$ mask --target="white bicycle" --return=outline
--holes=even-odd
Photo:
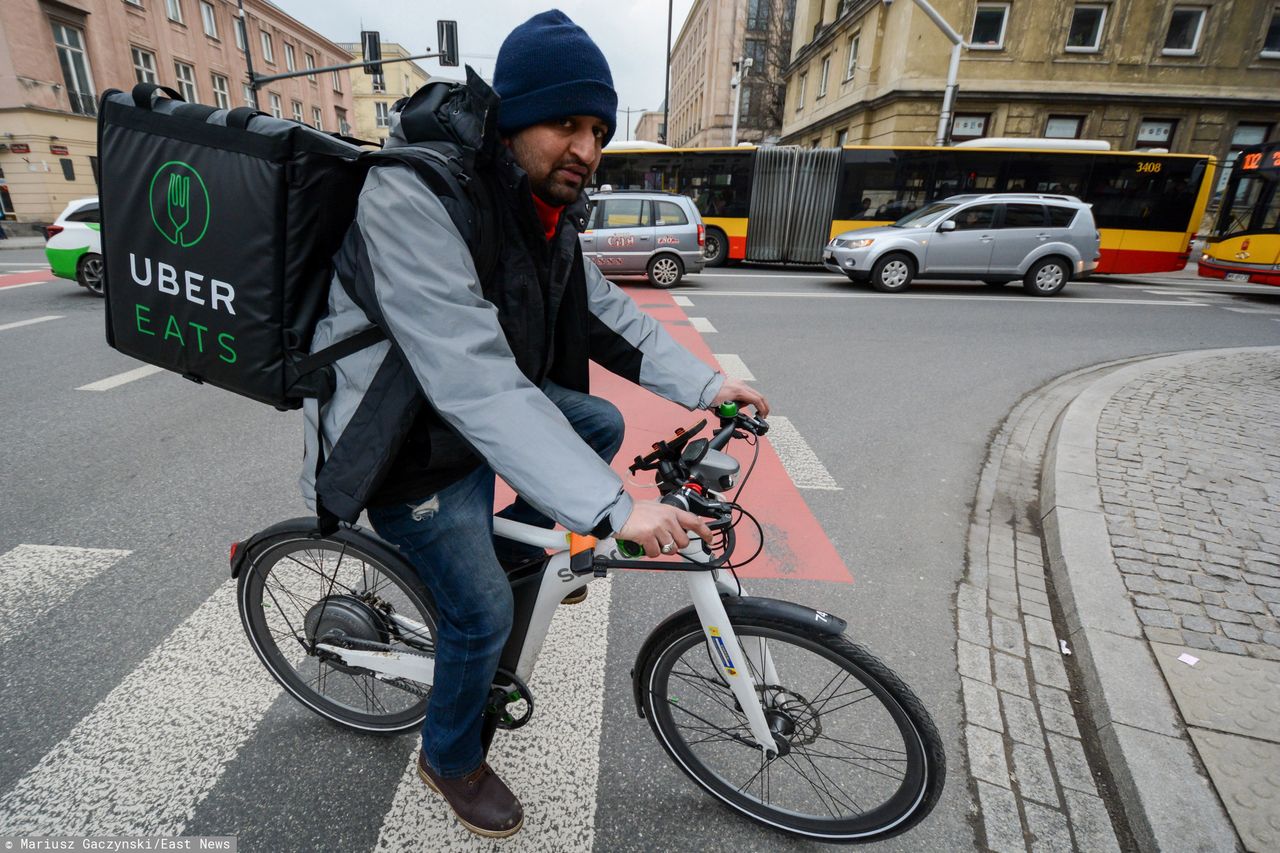
[[[673,761],[698,785],[741,815],[792,835],[832,842],[878,841],[910,829],[931,811],[944,787],[945,759],[940,737],[922,703],[892,670],[845,636],[846,622],[833,615],[792,602],[747,596],[733,571],[734,527],[752,516],[723,494],[734,486],[740,463],[720,450],[734,437],[755,444],[769,425],[727,403],[718,410],[720,427],[711,438],[694,439],[706,420],[637,458],[631,470],[654,470],[663,500],[705,517],[717,536],[706,544],[695,536],[675,560],[641,560],[633,543],[560,533],[497,518],[495,534],[556,552],[509,573],[516,613],[486,711],[485,749],[496,729],[517,729],[531,720],[535,700],[527,685],[560,600],[613,569],[671,570],[685,578],[693,604],[673,614],[655,628],[641,646],[632,675],[637,708]],[[241,620],[255,652],[282,687],[314,712],[357,732],[396,733],[417,729],[423,721],[433,679],[436,607],[415,570],[392,545],[353,525],[324,535],[313,517],[279,523],[231,547]]]

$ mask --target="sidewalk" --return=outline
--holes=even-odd
[[[1095,373],[1058,419],[1044,457],[1038,514],[1043,520],[1049,574],[1083,689],[1084,707],[1078,721],[1096,740],[1134,841],[1143,850],[1280,850],[1280,500],[1280,347],[1192,352],[1138,360]]]

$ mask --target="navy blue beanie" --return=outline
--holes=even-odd
[[[608,127],[605,144],[611,139],[616,129],[617,98],[608,64],[603,54],[586,32],[560,11],[554,9],[537,15],[515,28],[502,43],[496,62],[493,87],[501,99],[498,116],[498,130],[504,137],[546,120],[575,115],[599,117]]]

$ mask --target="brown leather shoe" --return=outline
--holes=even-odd
[[[463,777],[445,779],[436,775],[420,752],[417,764],[418,774],[427,785],[442,795],[454,812],[460,823],[472,832],[487,837],[499,838],[513,835],[522,828],[524,817],[521,803],[486,762],[473,772]]]
[[[588,590],[585,586],[571,593],[563,598],[561,604],[569,605],[578,604],[587,599]]]

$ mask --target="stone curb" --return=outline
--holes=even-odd
[[[1112,551],[1098,483],[1096,439],[1099,419],[1112,396],[1145,373],[1230,354],[1280,350],[1280,346],[1204,350],[1154,357],[1116,369],[1097,380],[1066,407],[1052,431],[1042,467],[1040,506],[1050,573],[1065,616],[1070,645],[1084,680],[1086,709],[1119,793],[1128,823],[1140,848],[1153,850],[1235,850],[1237,836],[1215,791],[1205,777],[1174,701],[1134,612]]]

